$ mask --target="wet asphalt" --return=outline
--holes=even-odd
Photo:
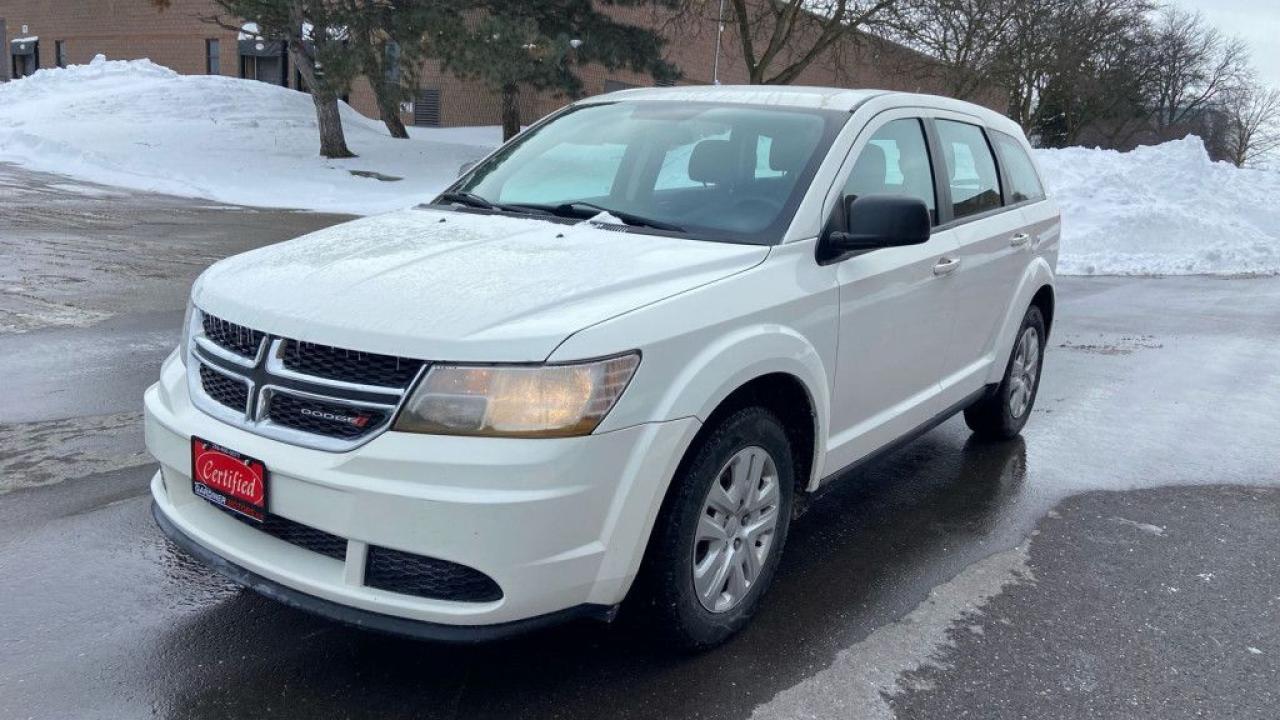
[[[752,626],[725,647],[687,657],[657,646],[628,623],[572,625],[497,644],[462,649],[370,634],[297,612],[230,585],[168,545],[150,521],[145,487],[154,468],[142,449],[139,398],[177,337],[187,286],[214,259],[335,222],[336,216],[242,209],[90,186],[0,167],[0,557],[0,718],[506,717],[537,718],[827,718],[1274,718],[1280,666],[1280,278],[1064,278],[1037,408],[1023,438],[1007,443],[978,443],[955,418],[900,452],[841,480],[795,523],[774,589]]]

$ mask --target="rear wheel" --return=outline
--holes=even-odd
[[[1019,434],[1030,414],[1038,391],[1045,343],[1045,326],[1040,309],[1033,305],[1027,311],[1018,332],[1002,381],[994,393],[978,401],[964,411],[965,422],[977,436],[993,439],[1009,439]]]
[[[695,448],[673,485],[656,524],[638,584],[636,600],[642,604],[652,624],[673,643],[686,649],[702,649],[721,643],[744,626],[754,614],[776,570],[789,525],[795,481],[790,447],[779,419],[763,408],[747,407],[723,419]]]

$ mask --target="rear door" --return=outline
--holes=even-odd
[[[940,375],[943,397],[952,404],[983,387],[991,363],[995,361],[994,338],[1006,313],[1024,264],[1029,242],[1021,209],[1006,203],[1005,186],[995,152],[986,129],[973,118],[955,113],[937,112],[931,122],[945,198],[943,204],[944,226],[954,233],[958,263],[950,289],[954,320]]]

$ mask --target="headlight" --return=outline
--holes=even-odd
[[[394,426],[397,431],[437,434],[523,437],[560,437],[590,434],[614,405],[627,385],[640,361],[638,352],[590,362],[558,365],[491,365],[485,366],[433,365],[403,408]]]

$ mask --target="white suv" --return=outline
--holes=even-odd
[[[1018,434],[1032,409],[1052,314],[1060,214],[1045,194],[1019,126],[985,108],[945,98],[900,93],[785,87],[634,89],[578,102],[549,117],[479,162],[429,206],[355,221],[218,262],[195,282],[184,340],[145,395],[147,445],[161,465],[151,485],[156,521],[174,541],[221,572],[290,605],[370,628],[445,640],[484,640],[579,616],[612,619],[623,600],[684,646],[705,648],[745,625],[772,580],[799,496],[962,410],[973,432],[999,439]]]

